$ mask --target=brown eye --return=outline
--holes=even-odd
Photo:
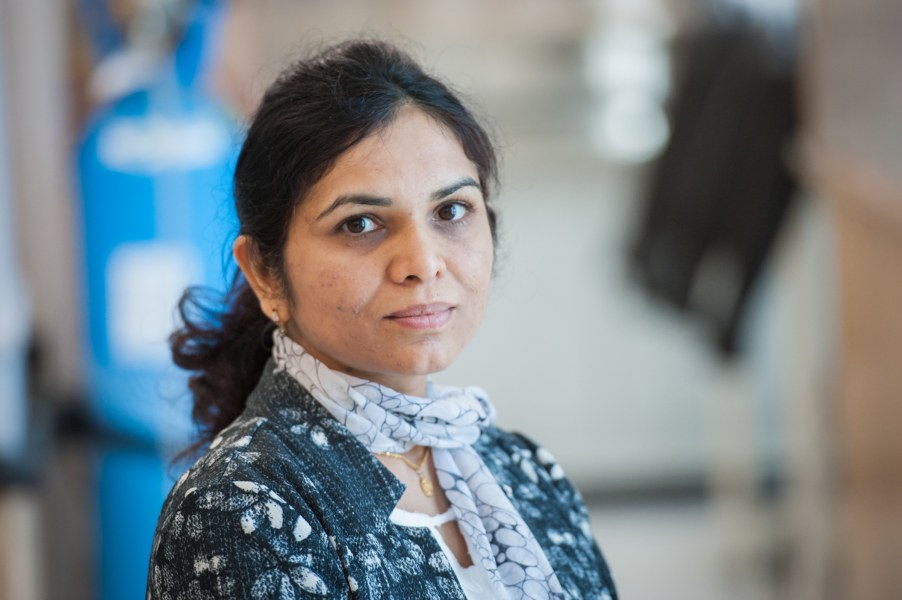
[[[349,219],[344,222],[341,227],[348,233],[355,235],[360,235],[376,230],[376,225],[373,219],[365,216],[357,216]]]
[[[453,202],[444,205],[438,209],[437,213],[439,218],[445,221],[455,221],[459,220],[465,216],[467,212],[467,207],[461,203]]]

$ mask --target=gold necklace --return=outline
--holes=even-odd
[[[402,461],[418,475],[421,489],[427,497],[432,497],[434,490],[432,482],[428,478],[428,474],[423,470],[428,460],[432,448],[427,446],[422,458],[419,464],[414,463],[401,454],[390,452],[378,452],[377,454],[384,456],[398,459]]]

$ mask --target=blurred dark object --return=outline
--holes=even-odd
[[[718,349],[727,356],[736,353],[739,325],[749,294],[770,250],[797,185],[784,160],[796,126],[794,44],[778,43],[750,24],[717,25],[688,34],[675,44],[676,78],[671,110],[672,136],[653,172],[631,257],[636,274],[648,291],[682,310],[698,316],[712,327]]]

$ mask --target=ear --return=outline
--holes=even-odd
[[[247,235],[239,235],[233,245],[233,255],[238,265],[254,292],[260,304],[260,308],[266,316],[271,318],[274,310],[279,314],[279,320],[283,320],[287,315],[286,301],[280,283],[260,264],[253,241]]]

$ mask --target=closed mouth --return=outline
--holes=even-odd
[[[446,303],[431,303],[412,306],[389,314],[386,318],[401,318],[418,317],[439,314],[454,308],[453,305]]]
[[[403,326],[415,329],[436,329],[441,327],[449,321],[456,307],[447,303],[432,303],[428,304],[416,305],[392,313],[386,316],[386,318]]]

